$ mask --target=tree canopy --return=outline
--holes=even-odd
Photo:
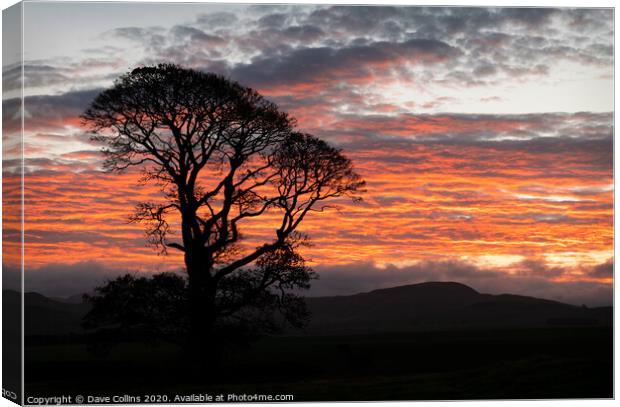
[[[81,117],[97,140],[106,144],[104,168],[113,172],[136,166],[142,169],[141,182],[158,184],[163,192],[161,201],[139,203],[131,220],[146,223],[148,239],[163,251],[173,249],[183,252],[194,326],[213,326],[217,318],[241,317],[250,305],[264,300],[266,292],[277,296],[279,303],[299,308],[290,290],[307,287],[313,275],[296,250],[306,239],[298,229],[308,214],[325,210],[329,201],[342,196],[359,200],[365,183],[354,170],[350,159],[321,139],[298,130],[294,119],[254,90],[218,75],[167,64],[155,66],[138,68],[120,77],[112,87],[100,93]],[[271,239],[256,243],[257,236],[242,235],[243,224],[267,214],[277,219]],[[174,239],[176,230],[170,220],[179,218],[180,239]],[[250,248],[241,244],[245,237],[256,244]]]

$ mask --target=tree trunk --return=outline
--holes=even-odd
[[[216,289],[215,284],[204,264],[199,258],[187,259],[186,255],[186,265],[189,278],[189,325],[188,349],[192,354],[192,356],[201,360],[208,359],[212,359],[217,353],[217,333],[214,329],[214,325],[217,317],[215,299]]]

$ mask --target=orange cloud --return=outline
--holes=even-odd
[[[548,264],[575,270],[574,274],[552,275],[549,279],[609,281],[609,277],[590,277],[578,271],[584,267],[592,267],[612,257],[613,233],[613,208],[612,173],[603,153],[595,149],[550,149],[539,151],[524,146],[507,148],[487,144],[469,145],[442,143],[404,145],[385,141],[355,147],[347,152],[369,185],[363,203],[336,200],[337,209],[310,216],[302,227],[315,244],[304,251],[313,264],[324,266],[362,262],[381,264],[401,264],[445,258],[479,260],[512,270],[503,259],[541,258]],[[40,267],[50,263],[74,263],[94,260],[135,270],[179,270],[182,266],[181,256],[173,252],[165,259],[146,246],[142,226],[126,222],[135,204],[142,201],[156,201],[161,194],[156,186],[136,186],[137,173],[107,174],[92,170],[77,172],[50,164],[44,169],[27,174],[25,178],[26,262],[31,267]],[[272,237],[278,215],[272,214],[247,223],[242,229],[249,248]],[[92,153],[75,152],[68,155],[73,159],[92,159]],[[445,118],[436,118],[434,126],[447,126]],[[514,126],[513,121],[498,126]]]

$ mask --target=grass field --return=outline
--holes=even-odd
[[[113,349],[108,356],[95,356],[82,344],[26,347],[26,396],[46,396],[62,394],[103,395],[135,395],[162,394],[172,398],[176,395],[233,393],[260,394],[293,394],[295,401],[324,400],[396,400],[560,398],[608,398],[613,396],[613,345],[611,328],[549,329],[443,332],[321,337],[277,337],[265,338],[247,348],[226,352],[219,366],[204,365],[198,368],[190,368],[180,349],[168,344],[152,346],[136,343],[127,343]]]

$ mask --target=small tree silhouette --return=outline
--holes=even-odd
[[[253,90],[216,74],[205,73],[168,64],[139,68],[120,77],[113,86],[99,94],[82,116],[84,124],[90,127],[95,139],[106,143],[104,167],[110,171],[122,171],[133,166],[141,166],[143,173],[141,182],[159,184],[164,200],[139,204],[132,220],[146,223],[149,240],[165,253],[168,248],[183,252],[188,281],[188,312],[191,342],[198,347],[204,347],[213,338],[219,325],[233,320],[257,322],[265,309],[279,309],[288,322],[299,325],[304,321],[303,302],[291,292],[299,288],[307,288],[314,275],[297,251],[307,238],[297,230],[309,212],[321,212],[326,208],[325,201],[339,197],[359,198],[365,183],[354,171],[350,160],[339,151],[318,138],[295,130],[295,120]],[[251,249],[242,244],[241,226],[247,221],[268,214],[277,218],[273,238]],[[171,239],[174,215],[180,220],[180,241]]]
[[[95,289],[95,293],[84,295],[83,299],[92,305],[91,309],[82,320],[82,326],[87,329],[100,328],[106,331],[112,331],[118,339],[129,336],[138,336],[148,340],[163,339],[173,342],[178,341],[181,333],[187,331],[187,280],[180,276],[172,273],[159,273],[148,278],[144,276],[139,277],[131,274],[120,276]]]

